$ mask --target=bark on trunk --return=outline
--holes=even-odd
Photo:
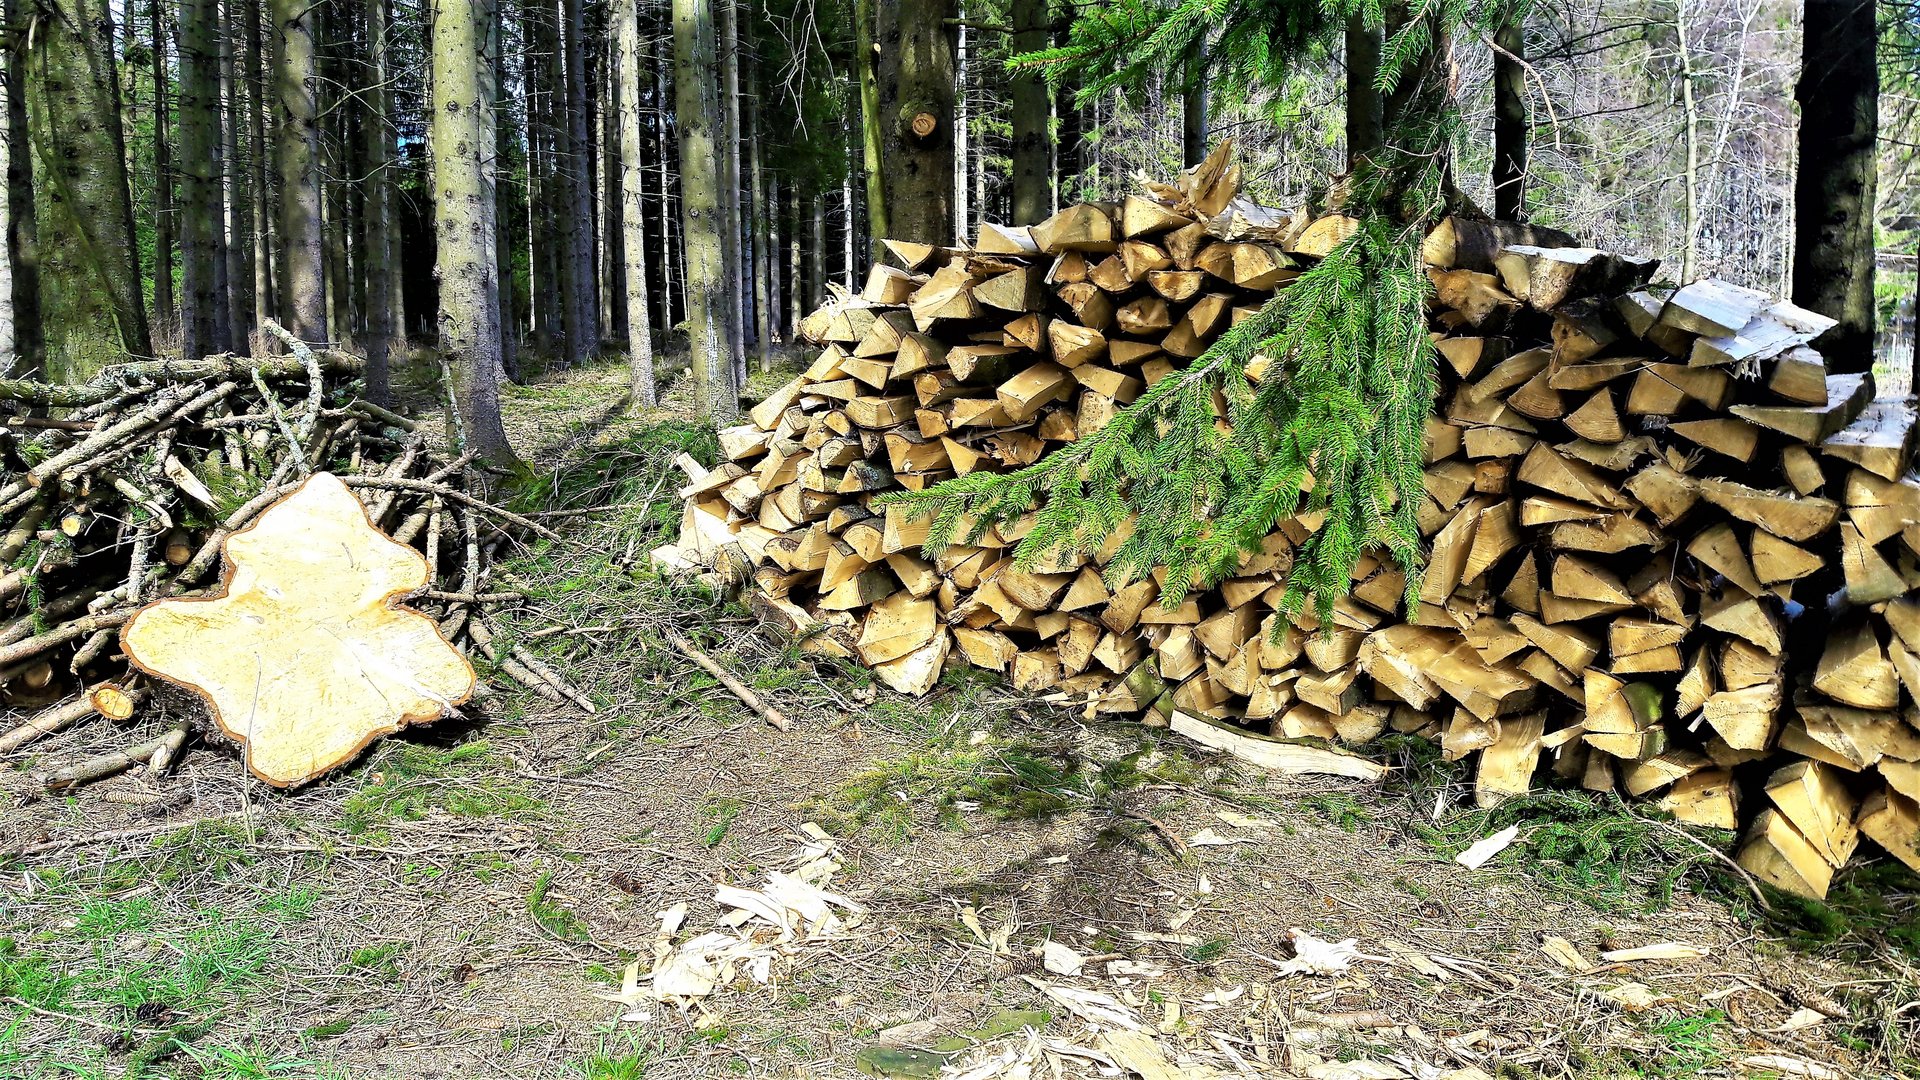
[[[168,90],[170,79],[168,62],[170,37],[162,0],[151,0],[149,8],[151,40],[151,76],[153,84],[155,269],[152,316],[162,338],[169,338],[177,325],[177,306],[174,290],[174,237],[173,172],[169,126]]]
[[[237,76],[234,5],[241,0],[225,0],[218,35],[222,112],[222,172],[227,211],[224,240],[226,263],[227,332],[230,349],[244,352],[255,321],[252,230],[254,198],[248,170],[242,157],[240,133],[244,119],[242,101],[243,85]]]
[[[288,330],[304,342],[326,341],[328,312],[319,167],[319,114],[315,86],[314,7],[305,0],[273,0],[271,9],[279,42],[275,55],[276,137],[280,195],[280,245],[286,270],[281,309]]]
[[[1494,192],[1494,215],[1498,220],[1525,221],[1525,186],[1528,164],[1528,135],[1527,92],[1523,62],[1525,57],[1524,28],[1520,11],[1510,12],[1495,35],[1494,76],[1493,85],[1494,109],[1492,181]]]
[[[1875,5],[1869,0],[1807,0],[1801,70],[1795,94],[1800,109],[1799,168],[1795,188],[1794,302],[1838,319],[1840,324],[1817,341],[1833,374],[1871,371],[1874,347],[1874,226],[1878,82],[1875,49]]]
[[[230,349],[230,342],[222,339],[226,298],[220,287],[224,272],[225,251],[219,161],[221,133],[218,87],[218,0],[183,0],[180,13],[180,66],[179,124],[182,165],[181,248],[182,264],[182,302],[179,320],[182,357],[191,360]]]
[[[627,298],[627,336],[631,402],[647,408],[658,404],[650,321],[645,227],[645,201],[642,188],[640,68],[639,0],[618,0],[616,11],[618,23],[618,50],[615,56],[614,82],[620,89],[617,121],[620,134],[621,195],[624,203],[622,220],[625,232],[623,249],[625,294]]]
[[[741,201],[741,130],[739,76],[740,39],[739,26],[740,9],[737,0],[722,0],[719,10],[722,21],[717,33],[721,78],[723,158],[722,202],[725,221],[724,265],[730,302],[728,313],[736,387],[745,387],[748,376],[747,366],[746,295],[743,252],[744,234]]]
[[[1182,89],[1182,133],[1183,165],[1191,167],[1203,161],[1208,151],[1207,127],[1209,122],[1205,42],[1202,38],[1195,40],[1188,54]]]
[[[102,0],[45,0],[28,46],[25,84],[31,143],[37,173],[36,214],[47,375],[51,381],[82,382],[113,361],[152,354],[141,283],[126,170],[118,84],[115,73],[112,11]]]
[[[672,0],[675,51],[676,120],[680,135],[683,235],[687,253],[687,316],[693,372],[700,406],[716,420],[730,423],[738,414],[738,391],[733,379],[737,366],[727,325],[729,303],[722,231],[724,223],[716,139],[719,118],[716,40],[712,12],[706,0]]]
[[[1346,59],[1345,83],[1347,103],[1345,126],[1349,172],[1362,160],[1380,149],[1384,141],[1384,115],[1382,98],[1376,86],[1382,43],[1382,32],[1377,28],[1367,28],[1358,15],[1350,17],[1345,33]]]
[[[440,296],[438,324],[440,348],[452,374],[459,433],[486,460],[511,466],[516,460],[501,423],[498,380],[499,350],[491,197],[494,143],[490,61],[484,54],[486,8],[472,0],[432,0],[432,103],[430,136],[433,152],[436,253],[435,270]]]
[[[1051,142],[1049,129],[1050,105],[1047,89],[1040,73],[1031,69],[1021,69],[1012,75],[1012,186],[1011,225],[1035,224],[1052,214]],[[1041,50],[1048,45],[1046,0],[1012,0],[1012,49],[1016,55]]]
[[[563,282],[569,286],[566,316],[566,357],[570,366],[582,366],[599,352],[599,316],[594,257],[590,129],[587,114],[584,16],[582,0],[562,0],[565,104],[564,130],[567,142],[560,163],[566,173],[567,269]]]
[[[892,238],[939,245],[952,244],[955,70],[952,20],[958,17],[955,0],[901,0],[881,5],[878,27],[879,97],[887,224]]]
[[[267,77],[266,42],[261,23],[261,3],[243,2],[247,43],[247,103],[250,151],[249,159],[254,196],[252,204],[253,226],[253,259],[255,324],[264,315],[278,310],[275,291],[276,277],[274,272],[276,247],[273,243],[273,203],[268,162],[269,158],[266,123],[268,88]]]
[[[367,307],[365,336],[367,393],[370,400],[384,406],[390,404],[390,346],[393,316],[390,307],[392,263],[386,239],[393,228],[390,176],[389,96],[386,89],[390,14],[387,0],[366,0],[369,88],[364,92],[368,116],[364,133],[368,175],[364,211],[367,251],[365,257]]]
[[[873,0],[854,0],[852,9],[855,41],[853,65],[857,93],[861,153],[870,233],[878,239],[891,236],[893,227],[888,217],[889,205],[886,198],[885,145],[875,50],[876,19]]]

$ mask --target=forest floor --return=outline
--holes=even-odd
[[[663,411],[620,419],[621,372],[607,369],[511,391],[514,437],[541,474],[521,503],[565,529],[566,543],[523,556],[513,571],[533,595],[512,632],[593,692],[593,716],[503,688],[469,716],[384,741],[348,771],[289,795],[246,782],[230,747],[197,744],[164,782],[128,775],[63,798],[43,796],[35,773],[127,738],[100,723],[44,740],[0,770],[0,845],[142,827],[153,834],[0,862],[0,1077],[576,1078],[937,1075],[935,1048],[978,1076],[1097,1076],[1093,1057],[1140,1044],[1090,1033],[1087,1013],[1138,1025],[1183,1076],[1460,1077],[1920,1076],[1920,882],[1878,868],[1842,876],[1832,905],[1760,904],[1695,835],[1580,796],[1547,795],[1481,813],[1449,768],[1411,744],[1390,750],[1402,767],[1387,785],[1265,775],[1133,723],[1082,720],[978,676],[952,676],[925,702],[892,696],[850,665],[818,666],[757,632],[738,606],[652,575],[645,558],[677,521],[672,454],[712,455],[711,435]],[[650,967],[663,912],[687,904],[683,938],[717,926],[716,884],[757,888],[808,849],[810,821],[836,840],[832,888],[865,910],[835,936],[793,942],[765,987],[742,975],[683,1010],[621,993],[621,971],[637,955]],[[677,624],[794,720],[782,734],[659,640]],[[1362,954],[1343,975],[1286,974],[1294,928]],[[1511,823],[1521,841],[1478,871],[1451,861],[1464,846]],[[1664,943],[1696,947],[1693,959],[1600,961],[1602,951]],[[1048,941],[1065,946],[1087,962],[1079,975],[1047,970],[1034,951]]]

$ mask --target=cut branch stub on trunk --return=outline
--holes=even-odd
[[[122,646],[136,667],[202,695],[222,730],[244,745],[249,769],[271,784],[284,787],[304,783],[346,762],[377,737],[450,714],[474,692],[475,672],[462,655],[444,639],[434,621],[394,602],[429,582],[424,557],[378,532],[346,485],[329,473],[317,473],[224,543],[228,567],[223,594],[209,598],[158,601],[138,611],[122,630]]]

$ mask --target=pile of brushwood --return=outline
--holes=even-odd
[[[1218,155],[1170,184],[1148,183],[1122,203],[1073,205],[1031,229],[985,225],[969,250],[894,243],[859,295],[836,296],[802,327],[823,350],[802,375],[719,435],[727,462],[686,485],[682,537],[656,560],[745,583],[757,610],[817,650],[859,658],[898,691],[922,694],[958,662],[1006,672],[1016,686],[1103,713],[1138,715],[1257,760],[1278,760],[1288,739],[1360,746],[1390,730],[1437,739],[1448,758],[1471,761],[1482,806],[1530,790],[1546,768],[1571,783],[1648,798],[1684,822],[1745,831],[1738,858],[1752,872],[1786,889],[1818,896],[1866,839],[1920,869],[1920,495],[1911,400],[1879,398],[1870,374],[1832,374],[1812,344],[1832,320],[1752,290],[1716,281],[1654,284],[1655,261],[1587,249],[1552,231],[1449,217],[1424,242],[1439,393],[1426,425],[1424,491],[1416,512],[1428,559],[1410,608],[1405,570],[1381,554],[1362,557],[1330,621],[1287,601],[1289,570],[1326,515],[1285,516],[1260,549],[1204,592],[1114,570],[1126,522],[1095,549],[1027,544],[1034,515],[934,538],[912,497],[951,477],[1038,468],[1104,429],[1121,408],[1198,358],[1361,226],[1341,213],[1281,212],[1250,203]],[[1282,357],[1257,356],[1231,379],[1291,378]]]
[[[120,629],[141,606],[160,599],[213,595],[222,591],[222,544],[316,471],[333,472],[361,500],[371,521],[395,540],[425,553],[428,587],[406,601],[437,621],[444,637],[468,651],[487,649],[496,669],[553,701],[588,702],[575,687],[496,635],[488,610],[518,598],[512,588],[494,591],[494,560],[511,545],[552,531],[489,502],[490,477],[468,453],[447,453],[437,437],[405,416],[352,395],[361,362],[349,354],[309,349],[287,337],[291,355],[125,363],[79,386],[0,379],[0,732],[0,755],[34,754],[36,740],[98,716],[123,724],[149,708],[175,719],[158,732],[103,755],[48,763],[44,783],[56,792],[135,768],[164,773],[197,729],[210,728],[197,701],[131,667],[121,648]],[[229,740],[208,740],[232,753]]]

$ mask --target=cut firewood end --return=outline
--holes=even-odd
[[[442,635],[434,621],[395,602],[428,583],[425,557],[374,529],[361,502],[331,473],[316,473],[222,545],[228,567],[224,589],[212,598],[159,600],[137,611],[122,630],[122,646],[136,668],[201,695],[222,731],[242,744],[249,769],[272,785],[288,787],[309,781],[349,761],[371,741],[407,726],[450,716],[475,690],[474,668]]]

